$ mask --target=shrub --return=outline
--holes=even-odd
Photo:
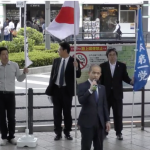
[[[56,43],[51,43],[51,45],[50,45],[50,50],[46,51],[51,53],[51,52],[55,52],[56,53],[58,50],[59,49],[59,44]],[[41,50],[42,51],[44,50],[45,51],[45,46],[44,46],[43,45],[41,46],[41,45],[40,46],[34,46],[34,50]],[[50,51],[52,51],[50,52]]]
[[[34,63],[28,67],[37,67],[42,66],[51,65],[54,59],[59,57],[60,56],[56,53],[49,53],[41,51],[34,51],[29,53],[29,59]],[[18,64],[20,68],[24,68],[25,64],[24,52],[20,52],[22,53],[13,53],[9,54],[9,58],[10,60],[15,62],[18,63]]]
[[[13,41],[4,41],[0,42],[0,46],[2,46],[7,47],[10,53],[23,52],[24,50],[24,36],[18,36],[14,38],[13,37]],[[33,40],[29,38],[28,39],[28,50],[31,51],[33,50],[34,44],[34,40]]]
[[[59,47],[59,44],[55,43],[51,43],[50,48],[50,50],[54,51],[58,51]],[[41,51],[45,50],[45,45],[41,44],[43,45],[40,45],[36,46],[38,45],[34,46],[35,51],[36,50],[41,50]]]
[[[41,51],[45,50],[45,46],[36,46],[38,45],[34,46],[34,50],[41,50]]]
[[[26,29],[27,37],[35,41],[35,45],[38,45],[42,44],[43,40],[43,34],[38,31],[35,29],[28,27]],[[22,28],[18,31],[17,36],[20,35],[24,36],[24,28]]]

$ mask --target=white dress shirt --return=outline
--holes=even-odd
[[[116,66],[116,62],[113,64],[112,64],[109,62],[111,73],[111,74],[113,78],[115,68]]]
[[[119,24],[117,24],[115,29],[113,33],[115,33],[119,28]]]
[[[15,27],[13,22],[10,22],[9,24],[9,28],[12,29],[16,28]]]
[[[57,77],[55,84],[59,86],[59,82],[61,70],[61,68],[63,64],[64,58],[62,58],[61,61],[59,68],[58,74]],[[65,59],[65,68],[66,70],[67,63],[68,65],[68,61],[70,57],[70,56],[66,58]],[[64,77],[64,82],[63,86],[66,86],[65,78]],[[63,71],[65,72],[65,70]]]
[[[17,81],[22,82],[25,78],[26,77],[25,74],[24,74],[20,72],[18,64],[14,62],[10,61],[4,66],[0,61],[0,91],[15,91],[15,78],[17,78]]]

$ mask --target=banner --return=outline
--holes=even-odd
[[[81,68],[82,70],[82,74],[80,78],[76,80],[80,83],[86,81],[88,78],[88,73],[89,69],[92,64],[96,64],[100,65],[102,63],[107,61],[106,52],[109,47],[111,47],[116,48],[116,49],[118,53],[118,61],[120,61],[126,64],[127,65],[127,69],[128,73],[131,78],[134,76],[134,71],[135,53],[135,44],[116,44],[112,45],[77,45],[76,54],[77,59],[79,59]],[[75,47],[71,46],[71,56],[75,55],[74,54],[74,48]],[[125,84],[124,82],[124,86],[127,86],[126,82]]]
[[[142,18],[141,9],[139,9],[139,13],[138,17],[139,15],[138,22],[138,35],[137,42],[136,59],[135,67],[134,80],[134,91],[140,90],[141,89],[146,85],[148,78],[150,74],[150,65],[148,56],[144,40],[143,35],[142,22]]]

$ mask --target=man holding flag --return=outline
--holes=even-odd
[[[18,64],[9,60],[8,53],[8,49],[4,47],[0,47],[0,61],[1,59],[0,66],[0,118],[1,136],[2,140],[1,142],[1,146],[3,146],[7,144],[7,140],[8,141],[13,144],[16,145],[16,142],[14,134],[15,134],[15,78],[17,78],[17,81],[22,82],[26,77],[26,73],[28,73],[28,68],[24,68],[23,73],[20,72]],[[7,127],[6,116],[7,115],[8,125]]]
[[[54,140],[60,140],[62,136],[61,135],[62,129],[61,125],[62,119],[62,109],[63,111],[65,128],[64,129],[65,138],[72,141],[72,136],[71,138],[70,134],[72,123],[71,113],[72,101],[72,96],[75,96],[75,105],[76,103],[76,76],[78,79],[81,75],[81,71],[79,61],[75,58],[76,52],[76,37],[79,33],[79,21],[80,15],[79,2],[77,1],[65,1],[59,13],[55,19],[49,25],[46,29],[47,32],[61,40],[66,38],[71,35],[74,35],[74,51],[75,53],[74,58],[70,56],[69,55],[70,51],[70,47],[69,43],[65,42],[60,43],[59,54],[61,58],[56,59],[54,60],[50,79],[50,83],[46,91],[46,95],[52,96],[53,100],[54,108],[54,125],[56,136]],[[76,104],[75,106],[75,111],[76,109]],[[76,117],[75,118],[75,123],[76,121]],[[76,115],[76,111],[75,114]]]

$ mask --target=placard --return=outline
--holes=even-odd
[[[79,59],[80,63],[80,66],[82,70],[82,74],[80,78],[78,79],[77,80],[78,83],[81,83],[87,80],[88,78],[88,73],[89,69],[92,64],[96,64],[100,65],[102,63],[107,61],[106,52],[109,47],[111,47],[116,48],[116,49],[118,53],[118,61],[125,63],[127,67],[127,71],[130,77],[132,78],[134,74],[134,70],[135,54],[135,44],[117,44],[115,45],[77,45],[76,54],[76,58]],[[74,54],[74,46],[71,46],[71,56],[75,55]],[[124,84],[124,86],[127,86],[127,84]]]

